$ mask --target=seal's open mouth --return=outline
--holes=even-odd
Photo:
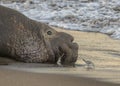
[[[68,65],[66,66],[70,65],[68,66],[74,65],[75,61],[76,62],[78,55],[78,47],[77,43],[70,43],[72,44],[68,47],[69,46],[64,47],[66,46],[59,47],[59,52],[57,54],[59,55],[55,56],[56,60],[56,63],[59,65]]]
[[[64,64],[66,56],[67,55],[63,53],[58,59],[56,63],[58,66],[74,66],[75,61],[74,63],[74,61],[68,64]]]

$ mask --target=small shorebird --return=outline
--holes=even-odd
[[[85,59],[81,59],[86,63],[85,68],[88,70],[95,69],[95,66],[93,62]]]

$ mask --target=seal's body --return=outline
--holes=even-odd
[[[67,33],[59,32],[56,31],[47,25],[30,19],[25,16],[19,12],[12,9],[1,6],[0,7],[0,56],[6,56],[10,58],[15,59],[19,61],[25,62],[46,63],[44,62],[52,63],[56,63],[58,59],[61,55],[63,55],[61,58],[61,63],[64,64],[74,64],[77,59],[78,55],[78,46],[76,43],[72,43],[73,39],[73,37]]]

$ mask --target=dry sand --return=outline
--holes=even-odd
[[[3,67],[2,69],[0,66],[0,77],[1,75],[0,82],[0,86],[119,86],[120,84],[120,40],[116,40],[112,39],[106,35],[98,33],[87,32],[73,31],[60,29],[56,29],[56,30],[66,32],[74,36],[75,40],[79,45],[79,57],[77,62],[75,63],[78,64],[84,64],[84,62],[80,59],[83,58],[84,58],[93,62],[94,62],[95,66],[95,70],[89,71],[87,71],[81,68],[78,69],[78,67],[74,68],[72,68],[66,71],[66,73],[62,73],[63,72],[56,70],[58,71],[53,70],[51,74],[51,72],[47,70],[43,71],[43,73],[36,73],[24,72],[7,69]],[[112,84],[112,83],[116,83],[117,84]],[[49,70],[51,69],[52,70],[50,67]],[[65,74],[67,73],[68,71],[68,74]],[[98,81],[95,80],[98,79]],[[104,81],[106,82],[103,82]],[[108,83],[109,82],[111,83]]]

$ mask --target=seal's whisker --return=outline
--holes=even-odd
[[[64,56],[64,52],[60,57],[60,54],[57,62],[57,65],[62,66],[61,62],[61,58]]]

